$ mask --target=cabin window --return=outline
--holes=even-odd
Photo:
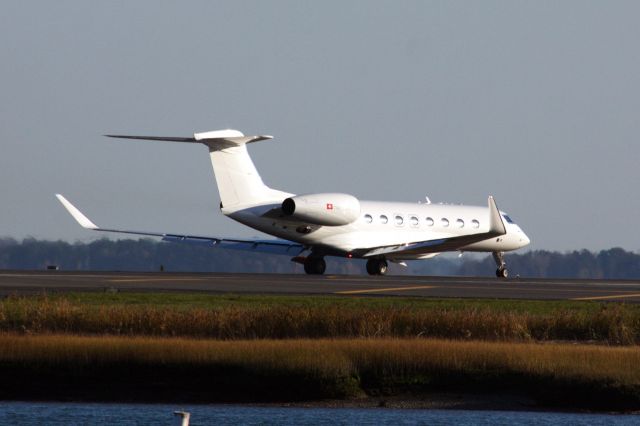
[[[388,217],[385,215],[381,215],[380,218],[381,223],[383,224],[387,224],[388,222]]]
[[[419,225],[419,221],[418,217],[414,216],[411,216],[410,221],[411,221],[411,225],[414,226],[414,227]]]
[[[441,221],[441,225],[444,227],[448,227],[449,225],[449,220],[445,218],[442,218]]]
[[[403,223],[404,221],[402,216],[398,215],[396,216],[395,217],[395,221],[396,225],[400,226],[404,224]]]
[[[426,223],[428,226],[432,226],[434,225],[434,221],[433,218],[429,217],[426,218]]]
[[[373,219],[371,215],[367,214],[364,217],[366,223],[372,223],[372,221]]]
[[[459,228],[463,228],[464,226],[464,221],[461,219],[457,219],[456,222],[457,227]]]
[[[471,223],[472,227],[478,229],[480,225],[478,220],[475,219],[471,221]]]

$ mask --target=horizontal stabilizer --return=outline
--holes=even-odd
[[[108,134],[103,136],[113,138],[128,139],[177,142],[192,143],[202,143],[210,147],[220,142],[225,142],[232,145],[242,145],[248,143],[271,139],[274,137],[268,135],[246,136],[241,132],[233,129],[222,130],[210,131],[198,133],[194,133],[193,137],[151,136],[119,135]]]
[[[199,141],[192,137],[167,137],[145,136],[119,135],[114,135],[108,134],[103,136],[112,138],[129,139],[147,140],[158,141],[166,141],[183,142],[187,142],[196,143]]]

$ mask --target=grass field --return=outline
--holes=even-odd
[[[55,333],[142,336],[176,336],[230,340],[245,339],[342,338],[401,338],[424,337],[469,340],[509,341],[525,342],[566,341],[598,343],[613,345],[632,345],[640,343],[640,306],[608,303],[565,301],[440,300],[417,298],[267,296],[176,294],[82,293],[52,296],[11,297],[0,300],[0,332],[31,334]]]
[[[167,395],[176,400],[194,398],[209,401],[288,401],[328,398],[351,398],[368,395],[420,394],[442,390],[486,392],[507,391],[524,394],[550,406],[556,405],[599,409],[634,409],[640,405],[640,348],[566,344],[503,343],[474,341],[466,342],[432,339],[314,339],[229,341],[138,337],[90,337],[61,335],[39,336],[19,336],[0,334],[0,370],[3,380],[0,396],[36,395],[53,390],[59,398],[100,399],[151,400]]]
[[[579,408],[597,410],[640,410],[640,306],[612,303],[563,301],[439,300],[422,298],[306,296],[255,296],[186,294],[80,293],[7,298],[0,300],[0,399],[222,402],[293,401],[412,395],[420,397],[435,392],[524,395],[537,401],[541,407]]]

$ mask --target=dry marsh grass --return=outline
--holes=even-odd
[[[354,397],[364,392],[371,394],[393,394],[399,392],[423,392],[446,389],[486,392],[505,390],[526,393],[539,399],[560,398],[575,405],[588,404],[588,408],[627,409],[640,408],[640,348],[566,344],[545,344],[440,340],[436,339],[341,339],[248,340],[231,341],[138,337],[89,337],[62,335],[27,336],[0,335],[0,369],[7,393],[11,389],[30,389],[32,379],[41,388],[49,386],[61,392],[60,382],[80,384],[85,392],[97,383],[106,388],[98,391],[105,392],[148,392],[156,396],[168,387],[200,392],[200,397],[211,400],[293,400]]]
[[[410,376],[424,371],[476,371],[516,372],[532,376],[543,375],[559,378],[585,378],[611,381],[628,385],[640,385],[640,348],[549,343],[543,344],[472,341],[468,342],[434,339],[336,339],[248,340],[232,341],[204,340],[177,338],[71,336],[67,335],[27,336],[6,334],[0,336],[0,362],[58,364],[70,363],[76,366],[126,362],[160,364],[237,364],[267,370],[291,369],[308,371],[312,374],[329,376],[358,374],[364,371],[396,377]]]
[[[126,300],[109,299],[109,303],[103,304],[71,297],[11,297],[0,301],[0,331],[30,334],[64,333],[77,334],[100,334],[134,336],[177,336],[231,340],[252,339],[425,337],[450,339],[530,342],[535,341],[587,341],[618,345],[640,344],[640,309],[622,304],[593,304],[559,305],[553,310],[527,310],[527,302],[506,304],[457,302],[437,303],[382,303],[378,301],[355,303],[344,299],[334,298],[332,303],[289,303],[289,299],[272,300],[268,303],[237,297],[232,301],[210,306],[183,304],[130,303]],[[538,308],[536,302],[531,302],[531,307]]]

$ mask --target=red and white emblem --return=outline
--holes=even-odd
[[[333,210],[333,204],[331,203],[327,203],[326,205],[326,209],[329,210]]]

